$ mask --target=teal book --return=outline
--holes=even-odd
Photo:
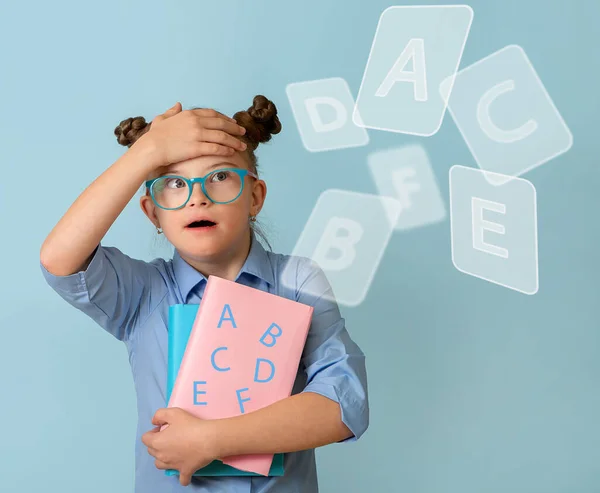
[[[176,304],[169,307],[168,353],[167,390],[167,404],[169,401],[187,344],[200,304]],[[256,473],[238,469],[216,460],[197,471],[193,476],[261,476]],[[284,454],[274,454],[272,464],[268,476],[284,476]],[[180,474],[175,470],[166,470],[165,473],[170,476]]]

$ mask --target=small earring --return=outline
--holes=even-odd
[[[157,228],[157,234],[159,235],[163,233],[162,228]]]
[[[251,222],[255,222],[256,221],[256,217],[254,216],[250,216],[250,220]]]

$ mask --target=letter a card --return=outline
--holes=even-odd
[[[448,101],[439,91],[440,84],[446,77],[453,76],[458,69],[473,17],[473,10],[467,5],[393,6],[385,9],[379,20],[357,98],[353,119],[357,125],[379,130],[422,136],[431,136],[440,129]]]

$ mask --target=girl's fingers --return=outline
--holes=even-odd
[[[236,120],[225,115],[213,109],[207,108],[202,108],[198,109],[189,110],[196,115],[202,117],[221,118],[232,123],[236,123]]]
[[[180,102],[176,102],[175,105],[170,108],[164,113],[162,114],[166,117],[172,116],[172,115],[176,114],[181,111],[182,107]]]
[[[195,156],[208,155],[214,155],[229,156],[233,155],[236,151],[231,147],[209,142],[199,142],[198,145],[197,150],[194,154]]]
[[[246,144],[242,142],[237,138],[224,131],[220,130],[215,130],[204,128],[200,130],[198,137],[200,141],[206,142],[210,142],[228,146],[240,151],[246,150]]]
[[[182,103],[178,102],[177,103],[162,114],[156,116],[152,121],[152,123],[156,123],[164,120],[180,112],[181,112],[181,104]]]
[[[165,470],[170,468],[171,467],[167,464],[157,459],[155,461],[155,466],[159,469]]]
[[[200,120],[202,128],[205,128],[217,130],[221,130],[228,133],[232,135],[243,135],[246,133],[246,129],[236,123],[226,120],[222,118],[201,118]]]
[[[166,111],[162,114],[165,115],[173,115],[180,112],[181,110],[181,103],[178,101]]]

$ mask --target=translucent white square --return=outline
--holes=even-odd
[[[349,306],[357,306],[364,300],[394,228],[388,217],[395,211],[396,217],[400,212],[400,203],[393,198],[336,189],[328,189],[320,195],[292,253],[295,256],[308,257],[317,263],[327,276],[337,303]],[[283,275],[283,279],[294,277]]]
[[[355,122],[359,125],[374,129],[423,136],[430,136],[436,133],[441,126],[447,103],[437,89],[444,79],[455,74],[458,68],[473,18],[473,9],[467,5],[438,5],[432,6],[393,6],[384,10],[379,20],[358,94],[356,106],[353,116]]]
[[[449,171],[451,240],[452,260],[456,268],[462,272],[516,291],[531,295],[537,293],[539,285],[538,262],[536,189],[531,183],[524,179],[505,176],[484,176],[492,173],[473,168],[455,165]],[[500,181],[502,185],[492,184]]]
[[[286,85],[286,91],[291,107],[304,147],[311,152],[317,152],[363,146],[368,145],[369,139],[366,129],[356,125],[351,117],[355,104],[354,99],[347,83],[343,78],[336,77],[325,79],[292,83]]]
[[[507,176],[519,176],[568,151],[573,143],[573,136],[552,100],[521,46],[509,45],[458,72],[455,76],[450,91],[451,78],[446,79],[439,88],[443,97],[449,97],[448,109],[479,167],[484,170]]]
[[[373,152],[368,157],[368,166],[373,179],[379,191],[380,195],[392,197],[399,201],[402,209],[394,225],[395,230],[406,230],[439,222],[446,218],[446,209],[426,151],[423,146],[415,144],[406,146]],[[396,217],[395,212],[390,211],[390,220]]]

